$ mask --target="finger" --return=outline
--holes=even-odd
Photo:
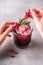
[[[9,27],[9,26],[14,24],[14,22],[4,22],[0,27],[1,35],[5,29]]]
[[[16,23],[12,21],[11,21],[10,22],[6,22],[6,25],[11,25]]]
[[[0,27],[5,27],[7,25],[11,25],[15,23],[16,22],[4,22]]]
[[[42,14],[43,9],[37,8],[33,8],[31,11],[31,13],[34,19],[36,20],[37,18],[37,22],[39,19],[40,21],[43,16],[43,12]]]
[[[2,38],[5,39],[8,34],[12,31],[12,26],[10,26],[10,28],[9,26],[3,34],[2,33]]]
[[[6,26],[5,21],[0,27],[0,33],[1,35],[3,31]]]
[[[34,8],[41,13],[43,13],[43,8]]]
[[[35,9],[32,9],[30,10],[32,15],[35,21],[36,19],[38,22],[39,18],[40,17],[38,17]]]
[[[7,25],[11,25],[15,23],[16,22],[4,22],[1,26],[1,27],[5,27]]]
[[[43,8],[34,8],[34,9],[36,13],[39,18],[42,17],[43,17]]]

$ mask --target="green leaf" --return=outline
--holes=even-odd
[[[24,19],[19,18],[19,23],[21,24]]]
[[[28,24],[29,26],[30,22],[31,21],[25,20],[22,18],[23,19],[19,18],[19,23],[20,25],[24,24]]]

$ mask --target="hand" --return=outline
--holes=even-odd
[[[0,44],[1,44],[9,33],[10,32],[12,31],[12,25],[14,25],[14,22],[4,22],[0,27]]]
[[[33,8],[32,10],[31,8],[31,13],[35,22],[37,29],[40,33],[43,38],[43,9],[37,8]]]

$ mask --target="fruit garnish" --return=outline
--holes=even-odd
[[[24,18],[25,20],[29,18],[33,18],[31,14],[30,8],[27,12],[25,12]]]
[[[25,21],[22,17],[22,20],[20,17],[18,22],[15,22],[14,27],[13,25],[13,29],[16,34],[27,35],[28,35],[31,28],[30,27],[30,21],[26,20]]]
[[[20,26],[19,27],[19,33],[22,35],[28,35],[31,29],[31,27],[26,24],[24,26],[24,24]]]
[[[13,29],[16,30],[19,28],[20,24],[17,22],[15,22],[14,26],[13,24]]]

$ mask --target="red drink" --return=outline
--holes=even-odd
[[[13,30],[14,42],[18,47],[22,48],[27,47],[28,43],[29,45],[31,41],[32,30],[32,27],[30,25],[25,24],[18,26],[18,29],[16,29],[16,33],[14,27]]]

